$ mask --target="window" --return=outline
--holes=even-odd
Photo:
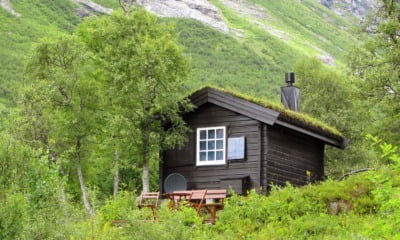
[[[196,164],[197,166],[210,165],[220,165],[225,164],[225,151],[226,127],[210,127],[208,128],[197,128]]]

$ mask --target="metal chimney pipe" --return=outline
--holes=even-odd
[[[300,111],[300,89],[294,86],[293,85],[295,81],[295,73],[293,72],[288,72],[290,73],[285,73],[285,81],[288,85],[285,87],[281,87],[281,101],[284,106],[289,109],[297,112]]]
[[[285,81],[287,84],[287,86],[293,86],[293,84],[295,81],[295,73],[293,72],[287,72],[289,73],[285,73]]]

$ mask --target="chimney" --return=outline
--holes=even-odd
[[[281,101],[284,106],[289,109],[298,112],[300,109],[300,89],[292,85],[295,81],[295,73],[293,72],[288,72],[290,73],[285,73],[285,81],[288,85],[284,87],[281,87]]]

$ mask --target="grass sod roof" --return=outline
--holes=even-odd
[[[281,103],[274,102],[269,100],[254,97],[249,95],[243,94],[231,89],[227,88],[223,88],[211,85],[205,85],[191,92],[194,93],[205,88],[210,88],[226,93],[261,106],[276,111],[280,113],[280,118],[284,118],[286,120],[292,121],[311,128],[324,131],[331,135],[342,138],[345,136],[339,131],[333,127],[328,125],[317,119],[312,117],[307,114],[293,111],[285,108]]]

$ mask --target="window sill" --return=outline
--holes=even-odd
[[[226,165],[226,164],[225,160],[224,162],[210,163],[204,163],[202,164],[196,163],[196,167],[209,166],[221,166]]]

